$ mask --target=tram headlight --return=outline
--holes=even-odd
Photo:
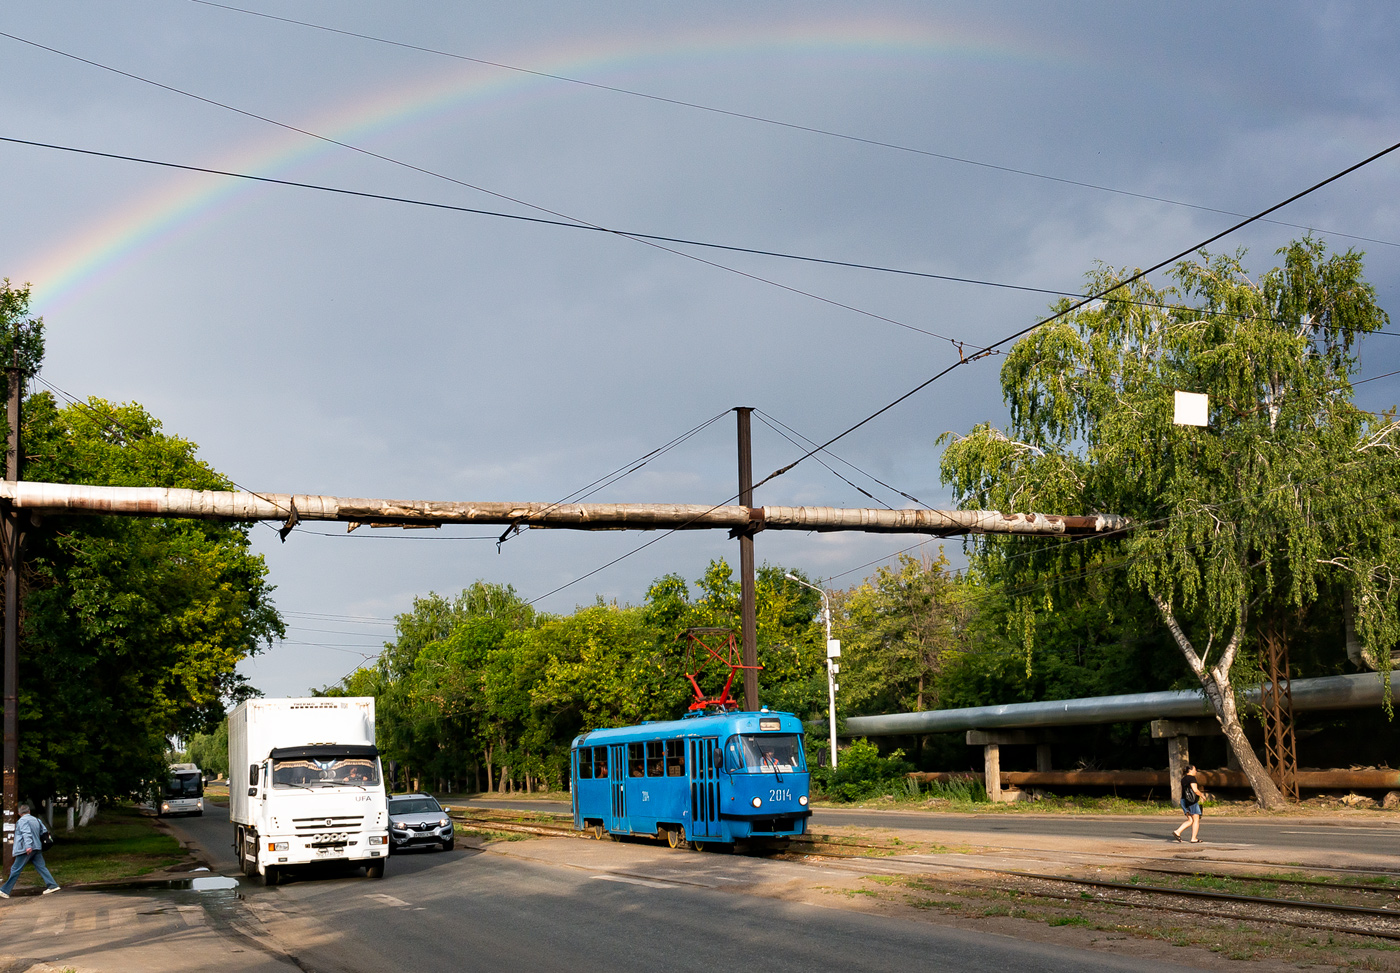
[[[756,796],[752,799],[751,803],[754,808],[758,808],[762,806],[762,801],[760,797]]]
[[[798,802],[800,806],[807,806],[808,802],[808,795],[802,795],[798,798]]]

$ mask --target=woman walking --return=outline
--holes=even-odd
[[[1176,841],[1182,841],[1182,834],[1189,825],[1191,832],[1190,843],[1200,843],[1198,834],[1201,818],[1201,809],[1200,802],[1205,796],[1197,781],[1196,775],[1197,771],[1195,765],[1188,765],[1181,782],[1181,807],[1187,819],[1172,833]]]
[[[30,814],[29,804],[19,804],[19,818],[15,825],[13,851],[13,865],[10,875],[0,888],[0,898],[8,899],[21,870],[27,865],[33,865],[46,885],[43,895],[58,891],[59,887],[46,866],[42,853],[42,835],[46,829],[38,819]]]

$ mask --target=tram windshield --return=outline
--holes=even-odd
[[[731,737],[726,745],[725,768],[727,772],[768,773],[784,773],[806,771],[801,739],[797,734],[745,734]]]

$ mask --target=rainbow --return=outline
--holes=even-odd
[[[624,87],[642,87],[644,75],[682,63],[753,57],[958,59],[963,60],[1053,60],[1029,43],[992,42],[960,30],[885,20],[868,19],[795,26],[730,28],[676,39],[634,38],[528,52],[512,61],[535,71]],[[237,200],[259,188],[256,184],[210,175],[182,174],[167,179],[159,189],[117,208],[9,275],[33,283],[35,311],[53,314],[142,256],[214,221]],[[511,102],[565,89],[565,82],[497,68],[459,65],[369,97],[351,101],[297,126],[354,146],[411,128],[446,124],[466,111],[515,107]],[[279,128],[267,136],[207,165],[212,168],[276,177],[343,148]]]

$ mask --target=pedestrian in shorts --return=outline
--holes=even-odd
[[[1182,841],[1182,834],[1188,826],[1191,832],[1190,843],[1200,843],[1198,835],[1202,812],[1200,802],[1205,796],[1197,781],[1195,765],[1189,765],[1181,780],[1181,807],[1187,819],[1172,833],[1176,841]]]

